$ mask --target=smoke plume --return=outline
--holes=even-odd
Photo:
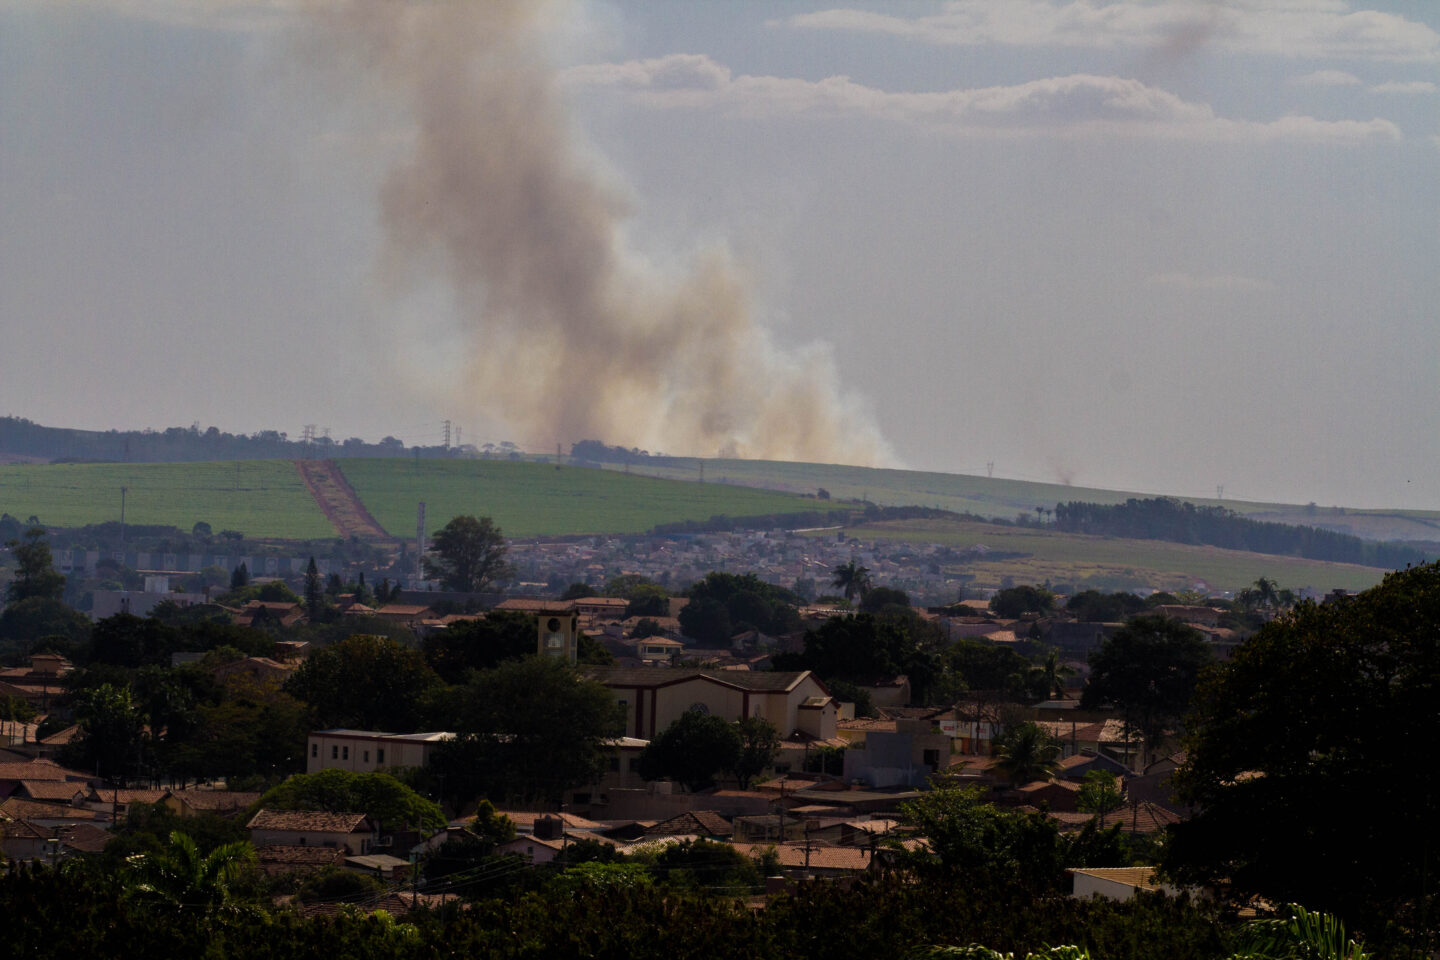
[[[410,3],[359,0],[342,8],[322,7],[326,36],[339,39],[386,88],[402,97],[414,126],[412,147],[383,183],[381,205],[389,261],[428,277],[437,270],[475,336],[465,403],[509,425],[533,449],[587,438],[676,454],[739,456],[871,464],[889,460],[889,450],[862,405],[839,389],[834,366],[823,348],[783,352],[754,320],[743,271],[720,249],[700,255],[678,275],[642,258],[621,242],[625,206],[585,161],[572,139],[553,68],[546,64],[541,33],[556,7],[531,0]]]

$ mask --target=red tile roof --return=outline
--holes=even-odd
[[[334,833],[347,833],[354,832],[368,824],[365,814],[322,811],[276,811],[260,809],[246,826],[251,830],[304,831]]]

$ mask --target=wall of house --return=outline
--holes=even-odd
[[[251,843],[256,846],[275,844],[345,848],[351,855],[361,855],[368,852],[371,838],[370,833],[349,833],[314,831],[298,831],[263,829],[251,829]]]

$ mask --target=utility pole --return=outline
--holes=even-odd
[[[423,558],[425,550],[425,541],[426,505],[424,501],[418,503],[417,518],[417,528],[415,570],[415,578],[418,582],[423,576]]]

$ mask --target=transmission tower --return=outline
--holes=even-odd
[[[993,478],[994,468],[994,460],[987,462],[986,466],[988,478]]]
[[[443,445],[447,451],[450,447],[451,421],[447,419],[443,421]]]

